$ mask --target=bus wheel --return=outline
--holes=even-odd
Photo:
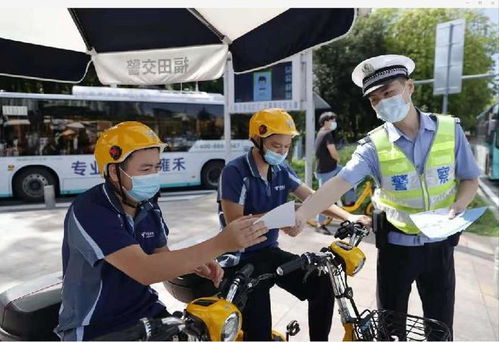
[[[55,177],[46,168],[38,167],[31,167],[20,172],[14,179],[14,192],[17,197],[29,202],[40,202],[44,200],[44,185],[55,185]]]
[[[201,181],[204,188],[211,189],[217,189],[221,173],[224,166],[224,161],[211,161],[203,166],[201,173]]]

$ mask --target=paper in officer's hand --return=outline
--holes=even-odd
[[[255,223],[262,221],[264,222],[268,229],[274,229],[292,226],[296,225],[295,224],[295,201],[291,201],[277,207],[272,210],[268,212],[263,216],[258,219]]]
[[[430,238],[443,238],[464,230],[467,228],[483,214],[487,208],[485,206],[480,208],[469,209],[457,215],[453,220],[448,218],[449,209],[445,208],[413,214],[409,215],[414,223],[423,234]]]

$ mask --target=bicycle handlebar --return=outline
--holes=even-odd
[[[360,223],[358,222],[351,222],[347,220],[342,222],[340,226],[337,230],[334,236],[336,238],[343,239],[349,237],[350,239],[349,243],[352,245],[357,246],[359,245],[363,238],[369,234],[369,230]]]
[[[222,290],[223,297],[229,302],[233,302],[239,289],[241,285],[246,285],[250,277],[254,270],[254,266],[251,264],[247,264],[236,272],[226,292]]]
[[[159,337],[163,340],[171,340],[173,336],[179,334],[185,326],[182,320],[173,316],[171,317],[152,319],[144,318],[136,324],[128,328],[106,334],[93,339],[99,341],[124,341],[143,340],[147,340],[153,336],[155,337]]]
[[[251,264],[246,264],[246,265],[236,272],[235,276],[241,276],[247,279],[248,278],[250,277],[254,270],[254,266]]]
[[[283,264],[276,269],[276,273],[280,276],[284,276],[299,269],[301,269],[305,267],[309,262],[308,255],[308,253],[303,253],[300,257]]]
[[[109,333],[95,338],[95,340],[100,341],[114,341],[119,340],[126,341],[146,339],[148,336],[145,326],[144,322],[140,322],[130,327],[122,330]]]

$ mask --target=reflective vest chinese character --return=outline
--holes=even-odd
[[[386,130],[381,126],[372,131],[369,135],[376,149],[381,175],[381,182],[376,189],[372,199],[376,208],[385,211],[389,222],[402,231],[409,234],[416,234],[421,233],[409,217],[410,214],[441,208],[450,207],[455,201],[456,190],[455,169],[455,119],[449,116],[437,115],[437,130],[426,161],[423,174],[419,175],[414,165],[398,147],[389,141]]]

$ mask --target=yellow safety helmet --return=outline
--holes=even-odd
[[[281,108],[270,108],[259,111],[251,117],[249,125],[249,137],[258,136],[265,138],[273,134],[278,134],[295,136],[299,135],[293,119],[290,114]]]
[[[162,142],[153,130],[147,126],[137,121],[127,121],[118,124],[104,131],[96,143],[94,154],[101,176],[107,175],[107,165],[113,163],[121,163],[133,152],[142,149],[154,147],[158,147],[161,153],[168,144]]]

